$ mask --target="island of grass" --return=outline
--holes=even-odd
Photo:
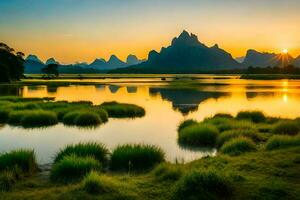
[[[55,125],[60,122],[68,126],[91,127],[95,127],[108,121],[109,117],[120,118],[128,118],[141,117],[145,115],[145,110],[141,107],[131,104],[127,104],[115,102],[106,102],[101,105],[94,105],[90,102],[80,101],[82,102],[74,102],[58,101],[56,102],[49,98],[30,98],[12,97],[9,96],[5,97],[0,97],[0,123],[7,123],[13,126],[21,126],[25,128],[35,128]]]
[[[210,138],[210,146],[218,149],[216,156],[199,159],[189,163],[169,163],[165,161],[164,153],[159,147],[142,144],[127,144],[119,146],[110,151],[101,143],[84,143],[69,145],[59,151],[54,158],[50,174],[38,173],[34,154],[29,150],[14,151],[0,154],[0,196],[6,199],[100,199],[108,200],[117,199],[173,200],[220,199],[299,199],[300,191],[300,138],[299,131],[300,123],[299,119],[292,120],[268,117],[261,113],[247,111],[246,117],[223,115],[216,115],[201,122],[193,121],[184,122],[178,129],[179,132],[189,132],[184,137],[192,137],[193,140],[185,140],[187,146],[192,141],[192,146],[203,146],[203,139]],[[259,120],[254,116],[265,116]]]

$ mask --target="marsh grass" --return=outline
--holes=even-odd
[[[11,171],[2,171],[4,172],[0,172],[0,191],[7,191],[11,190],[13,186],[16,182],[16,178],[14,173]]]
[[[256,142],[261,142],[265,140],[267,138],[260,133],[256,131],[258,130],[252,129],[233,129],[235,130],[230,130],[222,132],[218,137],[217,140],[217,147],[221,147],[224,143],[234,138],[240,137],[241,136],[249,138]]]
[[[165,161],[165,155],[164,153],[159,147],[151,145],[135,144],[131,145],[127,144],[128,145],[122,145],[113,150],[111,157],[110,164],[110,168],[113,170],[117,170],[130,172],[132,170],[136,171],[147,170],[152,168],[156,165],[160,163]]]
[[[232,180],[227,176],[221,172],[215,170],[209,169],[210,170],[205,170],[193,171],[187,174],[180,179],[176,186],[173,198],[177,200],[183,200],[181,199],[189,200],[193,200],[200,199],[204,200],[221,199],[228,199],[231,195],[233,191],[233,187]]]
[[[186,120],[180,123],[180,125],[179,125],[177,130],[178,132],[182,130],[182,129],[192,125],[195,125],[199,123],[195,120],[191,119],[188,120]]]
[[[296,121],[286,120],[282,120],[284,121],[280,121],[275,124],[272,130],[272,133],[277,134],[291,135],[295,135],[299,133],[300,129],[300,128],[297,122]]]
[[[90,172],[94,170],[101,170],[102,167],[99,161],[96,160],[92,157],[78,157],[74,155],[69,155],[71,156],[66,156],[61,160],[54,164],[51,171],[50,176],[51,181],[56,182],[66,183],[75,182],[80,180]]]
[[[270,138],[269,139],[266,144],[266,150],[273,150],[287,148],[291,147],[300,146],[300,135],[296,136],[279,135],[275,135]]]
[[[80,112],[81,111],[71,111],[73,112],[69,112],[64,115],[62,120],[65,125],[71,125],[69,126],[74,125],[76,124],[76,118],[79,116]]]
[[[235,156],[242,154],[242,153],[254,151],[256,150],[256,146],[254,142],[250,139],[245,137],[237,137],[239,138],[234,138],[224,143],[220,150],[222,153],[230,155]]]
[[[130,104],[121,103],[115,102],[106,102],[102,104],[99,107],[107,111],[109,117],[118,118],[127,118],[127,117],[131,118],[138,117],[142,117],[145,115],[145,111],[144,108],[141,107],[136,105]]]
[[[90,194],[102,194],[109,193],[114,191],[114,184],[112,180],[105,176],[101,176],[98,172],[92,171],[83,179],[83,183],[82,184],[83,190]]]
[[[178,140],[179,144],[185,145],[196,146],[207,146],[211,147],[215,146],[216,142],[216,139],[219,132],[217,128],[214,126],[209,124],[203,123],[199,124],[195,125],[189,126],[179,131],[178,136]]]
[[[54,162],[56,163],[63,159],[64,157],[72,155],[75,155],[79,157],[92,157],[97,160],[103,164],[106,164],[107,160],[108,162],[109,151],[103,144],[99,143],[91,142],[87,142],[89,143],[81,143],[73,145],[69,145],[67,146],[63,149],[59,151],[55,157]]]
[[[96,126],[102,123],[102,122],[99,115],[97,113],[85,111],[83,111],[79,113],[75,119],[74,124],[78,126]]]
[[[174,165],[167,163],[163,163],[154,168],[153,173],[157,180],[162,181],[175,181],[180,179],[184,172],[182,168],[183,167],[177,166],[179,165]]]
[[[35,154],[33,150],[28,150],[22,149],[20,150],[11,151],[0,155],[0,171],[7,170],[11,170],[17,167],[19,169],[23,172],[26,173],[31,174],[37,171],[38,169],[36,158]]]
[[[33,112],[31,111],[23,110],[21,111],[13,111],[9,113],[8,119],[7,123],[8,121],[8,124],[13,125],[21,125],[21,121],[23,117],[29,114],[29,112]]]
[[[10,109],[6,108],[0,108],[0,123],[6,123],[8,120],[9,115],[11,111]]]
[[[50,126],[54,125],[58,123],[58,121],[56,113],[49,111],[39,110],[35,110],[37,111],[33,111],[29,112],[22,117],[21,120],[20,124],[24,127],[27,128],[42,127],[46,126]]]
[[[242,111],[238,113],[236,117],[239,120],[250,120],[255,123],[258,123],[265,122],[266,118],[264,114],[262,112],[258,111]]]

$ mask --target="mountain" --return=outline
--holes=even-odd
[[[121,60],[115,55],[111,55],[111,56],[108,61],[104,61],[106,60],[102,58],[98,59],[95,59],[88,67],[95,69],[102,70],[110,70],[127,67],[131,65],[139,64],[140,63],[144,61],[145,60],[139,60],[135,55],[131,55],[131,53],[127,58],[127,59],[126,63]]]
[[[300,55],[296,58],[295,58],[293,63],[296,67],[300,67]]]
[[[154,50],[150,51],[148,57],[148,61],[122,69],[111,72],[132,73],[152,73],[150,72],[159,73],[185,73],[205,71],[222,70],[237,68],[242,68],[242,65],[233,59],[231,55],[217,45],[215,45],[212,47],[208,47],[199,41],[196,35],[190,34],[186,31],[183,31],[180,35],[172,40],[171,45],[167,47],[163,47],[159,53]]]
[[[24,67],[24,73],[30,74],[30,73],[32,74],[37,73],[41,73],[41,69],[46,65],[35,55],[28,55],[26,59],[25,58]]]
[[[47,65],[52,64],[59,64],[59,62],[58,62],[53,58],[49,58],[46,62],[45,64]]]
[[[251,49],[249,50],[248,50],[244,61],[242,64],[247,67],[251,66],[256,67],[266,67],[270,66],[271,67],[287,65],[292,63],[293,59],[289,54],[279,54],[263,52],[259,52],[255,50]]]
[[[245,59],[245,56],[240,56],[242,57],[236,57],[235,60],[240,63],[243,63]]]
[[[129,54],[131,55],[128,55],[126,62],[126,63],[128,66],[132,65],[141,64],[139,63],[146,61],[144,60],[139,60],[135,55]]]

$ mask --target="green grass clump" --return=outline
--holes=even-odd
[[[242,111],[238,113],[236,117],[239,120],[250,120],[254,122],[255,123],[257,123],[264,122],[266,119],[265,115],[262,112],[258,111]]]
[[[250,139],[245,137],[237,137],[239,138],[234,138],[223,144],[223,145],[220,150],[222,153],[231,155],[236,156],[234,155],[239,155],[246,152],[255,151],[256,149],[255,143]]]
[[[183,145],[198,146],[214,146],[216,143],[216,139],[219,132],[217,128],[214,126],[209,124],[205,124],[201,124],[193,125],[185,128],[180,131],[179,130],[178,138],[178,142]]]
[[[22,172],[30,174],[36,172],[38,168],[37,166],[36,157],[34,151],[30,150],[26,150],[20,149],[22,150],[17,150],[5,153],[0,155],[0,171],[6,170],[10,170],[15,168],[16,167],[23,171]]]
[[[87,193],[92,194],[103,194],[108,193],[113,191],[114,187],[113,183],[112,182],[108,177],[99,175],[99,173],[92,171],[84,178],[83,183],[83,188]]]
[[[62,120],[65,125],[75,125],[76,119],[79,115],[80,113],[80,111],[72,111],[74,112],[69,112],[65,114]]]
[[[242,136],[249,138],[256,142],[260,142],[265,140],[265,138],[262,134],[258,132],[254,129],[233,129],[235,130],[230,130],[222,132],[218,137],[217,140],[217,147],[221,147],[224,143],[234,138]]]
[[[103,144],[99,143],[96,143],[91,142],[87,143],[81,143],[74,145],[69,145],[60,151],[59,151],[55,157],[54,162],[56,163],[63,159],[64,157],[72,155],[75,155],[79,157],[92,157],[102,163],[106,163],[108,159],[109,151]]]
[[[119,146],[112,152],[110,166],[112,170],[130,171],[133,170],[145,170],[149,169],[162,162],[165,160],[164,156],[165,156],[164,152],[158,147],[152,145],[148,145],[136,144],[132,145],[126,144],[128,145],[123,145]]]
[[[188,120],[186,120],[182,122],[179,126],[177,130],[178,130],[178,132],[182,130],[182,129],[192,125],[195,125],[199,123],[195,120],[191,119]]]
[[[9,115],[11,111],[10,109],[6,108],[4,108],[0,107],[0,123],[6,123],[8,119]]]
[[[84,112],[80,112],[75,119],[74,123],[78,126],[96,126],[102,123],[102,122],[98,114],[93,112],[83,111]]]
[[[94,112],[96,112],[99,116],[102,122],[107,122],[108,120],[108,114],[106,110],[99,108],[95,109],[94,108]]]
[[[136,105],[130,104],[121,103],[115,102],[106,102],[102,104],[99,107],[107,111],[109,117],[118,118],[123,118],[130,117],[132,118],[137,117],[141,117],[145,115],[145,111],[144,108],[141,107]]]
[[[13,125],[21,125],[21,121],[23,117],[27,115],[27,114],[32,111],[29,111],[24,110],[22,111],[13,111],[9,113],[8,119],[7,123],[8,121],[8,124]]]
[[[33,103],[27,102],[29,103],[15,103],[10,105],[12,106],[8,106],[12,109],[15,110],[36,110],[40,109],[40,107],[37,103]]]
[[[65,183],[74,182],[80,180],[90,172],[94,170],[100,170],[101,166],[100,162],[96,160],[92,157],[78,157],[74,155],[70,155],[72,156],[66,156],[61,160],[53,165],[50,175],[50,179],[54,182],[60,182]]]
[[[153,170],[154,177],[155,176],[158,180],[162,181],[166,181],[168,180],[175,181],[179,179],[180,179],[183,174],[183,171],[181,167],[174,165],[172,165],[167,163],[163,163],[159,165]]]
[[[21,122],[20,122],[23,127],[31,128],[32,127],[38,127],[49,126],[54,125],[58,123],[57,115],[54,112],[41,110],[37,110],[35,111],[31,111],[26,114],[21,118]]]
[[[190,200],[196,200],[201,199],[201,200],[224,199],[228,199],[233,192],[233,188],[231,179],[226,176],[222,173],[218,172],[215,170],[200,170],[198,171],[193,171],[182,177],[176,186],[174,194],[174,199],[183,200],[181,199]]]
[[[291,135],[295,135],[299,133],[300,129],[297,123],[298,122],[292,121],[288,121],[288,120],[286,121],[280,121],[274,125],[273,130],[272,128],[272,133],[277,134]]]
[[[287,148],[291,147],[300,146],[300,137],[299,135],[297,136],[278,135],[277,135],[275,136],[273,136],[267,141],[266,146],[266,150],[271,150]]]
[[[15,174],[13,172],[9,171],[3,171],[5,172],[0,172],[0,191],[7,191],[11,190],[13,186],[16,182]]]
[[[234,118],[231,114],[225,113],[218,113],[214,115],[213,118],[226,118],[233,119]]]

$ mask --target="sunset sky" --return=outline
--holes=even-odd
[[[261,51],[267,51],[279,53],[284,49],[288,49],[290,54],[295,57],[300,54],[300,0],[147,0],[48,0],[0,0],[0,42],[6,43],[17,50],[22,51],[26,54],[35,54],[43,60],[52,57],[63,63],[68,63],[80,61],[90,62],[97,58],[103,58],[108,59],[112,53],[124,60],[128,54],[134,54],[141,58],[146,58],[150,50],[154,49],[159,51],[162,46],[168,46],[172,38],[178,35],[184,29],[197,35],[201,42],[211,47],[216,43],[236,57],[245,55],[246,51],[251,48]]]

